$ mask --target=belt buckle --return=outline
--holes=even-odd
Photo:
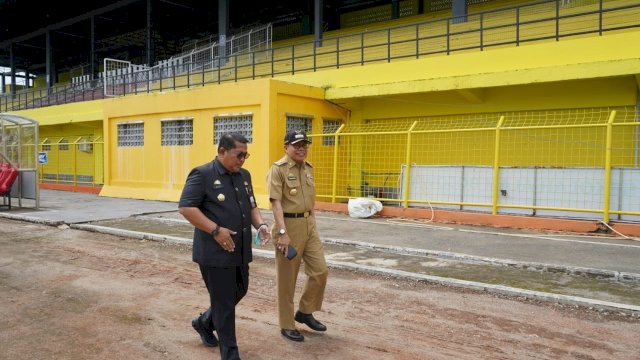
[[[306,211],[308,212],[304,212],[303,215],[304,218],[308,218],[310,216],[310,212]]]

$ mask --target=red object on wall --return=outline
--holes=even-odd
[[[8,206],[11,210],[11,195],[10,197],[11,188],[17,178],[19,174],[18,169],[14,168],[8,163],[0,163],[0,196],[8,198]]]
[[[8,193],[12,186],[18,175],[18,170],[14,168],[9,168],[7,169],[2,169],[0,177],[0,194]]]

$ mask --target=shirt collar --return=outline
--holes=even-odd
[[[213,162],[213,166],[219,175],[224,175],[226,174],[232,176],[236,174],[227,170],[222,164],[217,157],[216,158]]]
[[[298,166],[302,169],[306,168],[304,167],[307,166],[311,166],[311,165],[308,161],[304,160],[301,164],[296,163],[295,161],[290,158],[288,154],[285,154],[284,156],[287,162],[287,166],[289,169],[293,167]]]

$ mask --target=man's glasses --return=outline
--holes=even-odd
[[[237,160],[245,160],[249,158],[250,156],[251,155],[247,152],[240,152],[234,155],[239,159]]]
[[[249,158],[250,156],[251,155],[247,152],[239,152],[241,153],[237,153],[236,157],[240,160],[244,159],[245,160]]]
[[[310,145],[306,142],[298,142],[300,143],[290,144],[296,149],[307,149],[309,146]]]

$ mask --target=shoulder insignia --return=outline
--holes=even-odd
[[[305,160],[305,164],[308,166],[313,168],[312,164]]]

